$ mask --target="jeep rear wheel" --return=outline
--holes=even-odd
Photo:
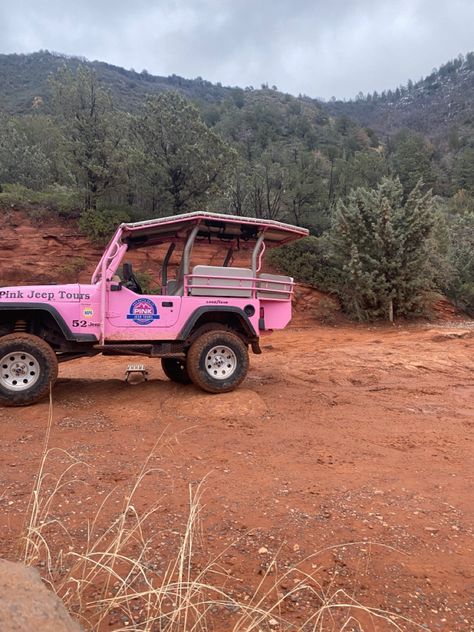
[[[238,387],[246,377],[249,365],[248,351],[246,346],[239,336],[233,333],[225,331],[210,331],[200,336],[191,346],[188,353],[186,366],[190,377],[194,384],[206,391],[212,393],[228,392]]]
[[[56,355],[51,347],[43,340],[36,336],[24,333],[5,335],[0,340],[0,404],[7,406],[22,406],[32,404],[46,395],[57,379],[58,371],[58,363]]]
[[[188,373],[185,360],[174,358],[162,358],[161,363],[163,371],[168,378],[172,381],[182,384],[190,384],[191,380]]]

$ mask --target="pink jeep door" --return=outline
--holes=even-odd
[[[163,330],[170,329],[177,323],[181,306],[182,296],[150,295],[137,294],[124,286],[118,291],[111,291],[110,285],[107,292],[108,306],[106,312],[106,339],[115,339],[146,340],[164,338],[169,338]]]

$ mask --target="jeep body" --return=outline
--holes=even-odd
[[[262,332],[285,328],[290,320],[293,280],[289,277],[261,273],[261,261],[265,248],[284,244],[308,235],[308,230],[279,222],[211,213],[198,212],[120,225],[106,248],[90,282],[85,284],[0,287],[0,402],[12,405],[32,403],[45,394],[47,386],[56,379],[57,367],[44,365],[97,354],[161,357],[165,374],[179,382],[192,381],[208,392],[221,392],[234,389],[246,375],[245,353],[248,347],[259,353],[259,337]],[[122,262],[135,250],[164,245],[169,245],[163,260],[160,294],[144,294],[130,264]],[[226,256],[221,266],[191,265],[193,245],[202,243],[226,245]],[[169,262],[176,249],[182,249],[179,268],[174,279],[169,279]],[[248,251],[249,267],[232,267],[233,253]],[[47,357],[34,357],[35,344],[40,345]]]

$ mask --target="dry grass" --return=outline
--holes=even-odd
[[[49,447],[52,419],[51,406],[41,462],[31,498],[21,548],[21,560],[28,565],[43,564],[43,577],[85,629],[98,632],[105,629],[147,632],[206,632],[210,630],[235,632],[298,631],[312,632],[396,630],[406,631],[425,628],[397,614],[364,605],[353,594],[332,584],[325,587],[318,577],[321,569],[313,563],[313,572],[305,572],[302,565],[280,574],[278,566],[278,553],[270,562],[250,598],[234,597],[236,591],[229,588],[228,576],[217,558],[208,562],[202,570],[197,570],[193,556],[199,531],[203,484],[189,488],[189,514],[176,553],[164,571],[156,572],[152,563],[154,550],[147,534],[151,525],[156,527],[158,503],[143,513],[137,512],[134,502],[146,476],[155,471],[150,466],[151,454],[123,501],[121,509],[108,526],[101,525],[104,512],[111,495],[107,496],[87,527],[87,538],[83,551],[57,515],[56,503],[62,489],[71,483],[71,472],[85,465],[63,451],[69,462],[58,477],[47,472],[48,460],[56,450]],[[301,598],[314,604],[313,610],[297,623],[292,620],[286,604]],[[283,594],[280,587],[283,581],[292,586]],[[306,560],[316,561],[322,550]]]

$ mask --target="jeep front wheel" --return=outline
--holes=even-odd
[[[32,404],[46,395],[57,379],[58,371],[58,363],[56,355],[51,347],[43,340],[36,336],[24,333],[15,333],[0,337],[0,404],[7,406],[22,406]]]
[[[225,331],[210,331],[200,336],[191,346],[188,353],[186,366],[190,377],[194,384],[206,391],[212,393],[219,393],[231,391],[238,387],[245,378],[248,372],[249,362],[247,347],[238,335]]]

